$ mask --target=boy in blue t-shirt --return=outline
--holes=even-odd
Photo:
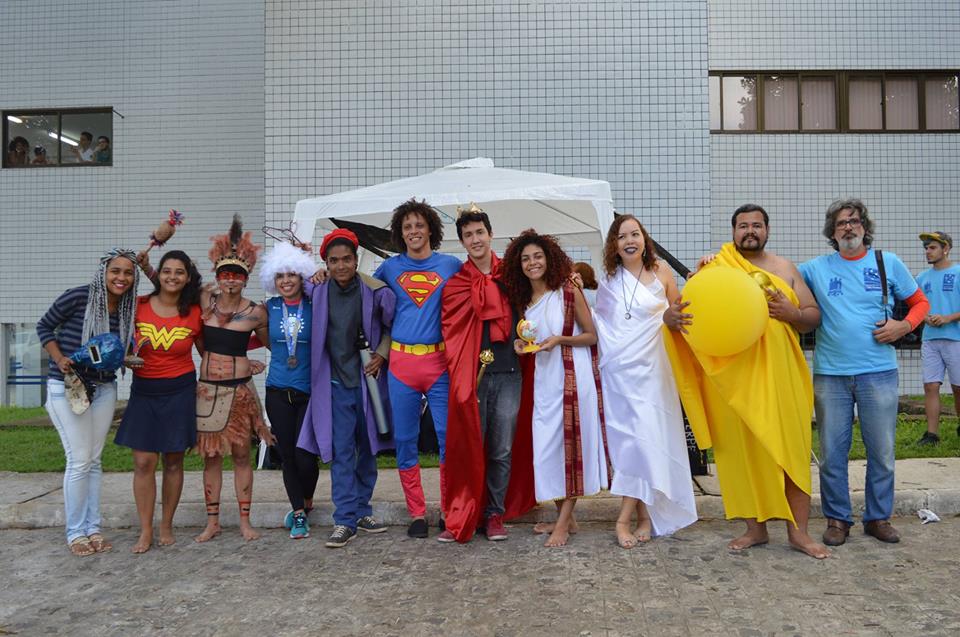
[[[948,256],[952,248],[952,238],[945,232],[937,231],[918,235],[923,244],[927,261],[932,267],[918,276],[916,280],[931,304],[931,313],[926,317],[921,350],[927,430],[919,441],[919,445],[933,445],[939,443],[940,391],[946,372],[949,376],[955,400],[955,407],[960,415],[960,265],[952,264]],[[960,426],[957,431],[960,437]]]
[[[445,349],[441,329],[441,312],[442,290],[447,281],[461,269],[463,263],[455,257],[434,252],[442,243],[443,229],[439,216],[428,204],[411,199],[395,209],[390,225],[392,240],[401,253],[384,261],[373,275],[394,290],[396,298],[388,376],[388,381],[398,468],[408,510],[412,520],[407,532],[410,537],[423,538],[428,536],[425,500],[421,480],[417,445],[420,431],[421,398],[426,396],[434,424],[440,451],[440,473],[441,503],[445,492],[444,467],[449,385]]]

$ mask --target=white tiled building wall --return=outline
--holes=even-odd
[[[617,209],[636,213],[664,246],[689,263],[706,248],[709,216],[706,3],[701,1],[567,1],[467,0],[456,3],[416,0],[392,2],[270,0],[266,16],[266,217],[278,225],[288,222],[297,199],[323,195],[424,173],[475,156],[491,157],[498,166],[610,181]]]
[[[753,202],[764,206],[771,215],[770,249],[799,262],[832,250],[821,233],[823,216],[831,200],[857,196],[866,203],[877,224],[875,246],[898,254],[915,275],[927,267],[917,235],[922,231],[941,230],[960,236],[960,134],[764,134],[712,135],[710,142],[712,230],[714,246],[730,238],[730,214],[740,203]],[[960,4],[954,1],[907,3],[895,1],[826,3],[819,1],[743,3],[731,0],[710,0],[710,70],[773,71],[824,69],[957,69],[960,65]],[[901,391],[922,394],[918,351],[901,354]]]
[[[212,276],[206,255],[211,234],[225,232],[234,211],[242,214],[247,227],[258,231],[263,224],[264,0],[164,0],[94,0],[66,3],[55,0],[0,1],[0,23],[9,36],[0,41],[0,109],[27,109],[111,106],[120,114],[113,117],[113,165],[109,167],[74,167],[0,170],[0,323],[34,323],[62,290],[90,281],[101,253],[114,244],[140,250],[171,207],[184,212],[187,221],[167,247],[182,249],[196,259],[203,275]]]

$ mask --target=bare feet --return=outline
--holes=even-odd
[[[638,540],[633,533],[630,532],[630,521],[625,522],[617,521],[615,526],[616,528],[617,543],[621,548],[628,549],[632,548],[637,545]]]
[[[220,535],[221,533],[221,528],[219,523],[208,523],[203,532],[195,537],[193,541],[200,543],[206,542]]]
[[[544,544],[545,547],[561,547],[566,545],[570,535],[569,529],[556,525],[552,533]]]
[[[649,517],[638,519],[638,525],[633,534],[638,542],[643,543],[650,541],[652,534],[652,523]]]
[[[804,553],[816,559],[824,559],[831,556],[831,551],[825,546],[815,541],[807,534],[797,529],[789,533],[789,542],[791,547],[796,550]]]
[[[176,541],[173,532],[172,528],[168,529],[161,526],[159,535],[158,546],[162,547],[174,545]]]
[[[749,530],[741,536],[733,540],[728,544],[728,548],[735,551],[744,550],[753,546],[764,545],[768,543],[768,535],[765,529],[761,531],[753,531]]]
[[[551,533],[555,530],[556,522],[539,522],[534,525],[533,530],[534,534],[542,534]],[[579,529],[577,522],[572,520],[568,528],[567,533],[570,535],[574,535],[578,533]]]
[[[251,541],[256,540],[260,538],[260,533],[255,530],[250,524],[251,523],[241,520],[240,527],[241,534],[245,541]]]
[[[134,545],[130,551],[134,554],[141,554],[146,552],[151,548],[152,542],[152,528],[149,532],[145,531],[142,531],[137,542]]]

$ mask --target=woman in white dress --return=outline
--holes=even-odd
[[[569,282],[572,262],[553,237],[526,230],[507,247],[501,267],[502,279],[510,293],[510,297],[527,320],[535,325],[538,350],[535,356],[532,425],[534,487],[537,501],[553,500],[558,507],[558,518],[555,524],[538,524],[535,532],[551,533],[544,546],[552,547],[563,546],[576,528],[573,512],[577,497],[594,494],[609,486],[601,415],[599,411],[600,384],[595,354],[597,338],[589,308],[581,292]],[[524,341],[519,339],[514,343],[517,354],[523,354]]]
[[[652,240],[637,219],[630,215],[622,215],[614,221],[607,234],[604,253],[604,276],[599,283],[595,313],[600,344],[600,360],[606,433],[613,474],[611,492],[622,497],[621,510],[616,525],[617,542],[622,548],[630,548],[657,535],[667,535],[696,521],[697,517],[680,403],[674,379],[663,341],[663,312],[680,294],[673,276],[657,259]],[[630,527],[634,511],[637,515],[637,527]]]

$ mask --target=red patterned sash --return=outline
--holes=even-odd
[[[573,356],[573,348],[569,346],[561,346],[561,350],[564,372],[563,409],[563,420],[566,497],[577,497],[584,495],[582,444],[577,381]],[[596,343],[590,347],[592,368],[597,395],[604,455],[607,460],[608,478],[611,474],[607,445],[600,374],[598,364],[598,351]],[[572,336],[575,318],[574,286],[568,282],[563,286],[564,318],[562,336]]]

